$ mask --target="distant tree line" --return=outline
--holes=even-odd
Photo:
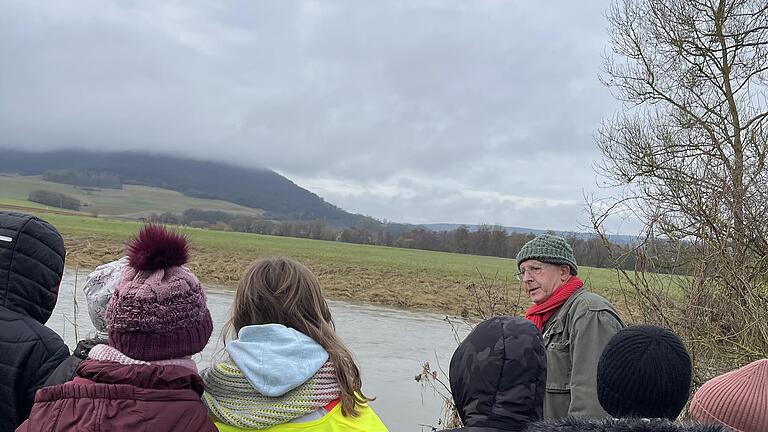
[[[81,207],[81,202],[77,199],[73,197],[60,193],[43,190],[32,190],[28,196],[28,200],[34,202],[58,208],[80,211]]]
[[[501,257],[514,259],[524,244],[535,237],[535,234],[508,232],[501,226],[482,225],[471,231],[467,226],[460,226],[454,230],[434,231],[423,228],[418,228],[399,234],[393,234],[382,230],[372,231],[358,227],[347,228],[341,231],[337,239],[344,242],[370,244],[446,252]],[[623,248],[626,255],[625,262],[626,268],[633,268],[634,262],[630,248],[612,244],[607,247],[597,235],[584,238],[573,235],[566,238],[572,246],[579,265],[594,267],[606,267],[611,265],[609,247],[617,251]]]
[[[62,169],[60,170],[53,170],[47,171],[42,175],[43,180],[77,186],[86,187],[108,188],[115,189],[122,189],[123,185],[122,179],[117,175],[110,173],[84,169]]]
[[[222,211],[194,209],[186,209],[182,214],[167,212],[158,215],[153,213],[147,220],[149,222],[166,224],[179,225],[217,230],[303,238],[333,241],[337,240],[339,231],[329,227],[325,220],[320,219],[309,221],[275,221],[256,216],[236,214]]]
[[[180,214],[170,213],[154,214],[147,220],[151,222],[220,230],[323,240],[448,252],[455,253],[514,258],[525,243],[534,238],[535,234],[509,233],[501,226],[482,225],[472,231],[466,226],[461,226],[453,230],[441,231],[434,231],[419,227],[405,230],[398,223],[390,230],[383,224],[342,228],[334,228],[321,219],[309,221],[276,221],[250,215],[242,215],[212,210],[189,209]],[[636,263],[632,247],[610,244],[606,246],[598,236],[580,237],[574,235],[568,238],[580,265],[595,267],[608,267],[612,265],[611,254],[624,254],[624,268],[634,269]]]

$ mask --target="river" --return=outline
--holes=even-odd
[[[422,363],[427,361],[433,366],[440,365],[447,374],[450,357],[457,344],[452,328],[441,315],[339,301],[329,301],[339,334],[356,357],[363,376],[363,392],[377,399],[370,404],[392,432],[432,431],[427,425],[436,425],[441,411],[442,399],[429,388],[423,388],[413,377],[420,372]],[[87,272],[79,271],[76,277],[74,269],[66,269],[60,290],[58,303],[47,325],[59,333],[72,350],[76,343],[75,322],[81,339],[93,332],[82,290]],[[201,369],[210,365],[211,358],[222,349],[221,329],[229,314],[233,292],[220,287],[206,287],[208,303],[214,322],[214,332],[204,351],[193,357]],[[470,329],[465,325],[460,325],[457,332],[463,337]],[[75,313],[75,297],[77,302],[77,313]]]

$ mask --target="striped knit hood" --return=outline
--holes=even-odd
[[[217,364],[202,373],[206,388],[203,399],[213,417],[227,424],[246,429],[261,429],[277,424],[286,423],[317,411],[340,397],[341,393],[333,365],[326,351],[311,338],[293,329],[277,324],[246,326],[239,333],[239,339],[227,344],[228,360]]]

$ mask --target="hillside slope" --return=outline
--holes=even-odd
[[[118,175],[125,184],[149,186],[173,190],[191,197],[224,200],[254,209],[263,209],[267,218],[290,220],[303,220],[324,219],[332,226],[349,226],[371,219],[363,216],[349,213],[325,201],[315,194],[299,186],[273,171],[266,169],[249,169],[218,163],[139,153],[122,152],[118,153],[102,153],[74,150],[35,153],[3,149],[3,156],[0,160],[0,172],[18,173],[25,176],[40,175],[52,170],[78,169]]]

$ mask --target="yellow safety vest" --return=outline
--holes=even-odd
[[[216,419],[213,419],[216,426],[220,432],[281,432],[285,431],[302,432],[388,432],[387,428],[371,408],[367,405],[358,405],[359,416],[355,417],[345,417],[342,413],[341,408],[341,404],[339,403],[320,419],[307,422],[295,423],[285,423],[268,427],[264,429],[244,429],[222,423]]]

